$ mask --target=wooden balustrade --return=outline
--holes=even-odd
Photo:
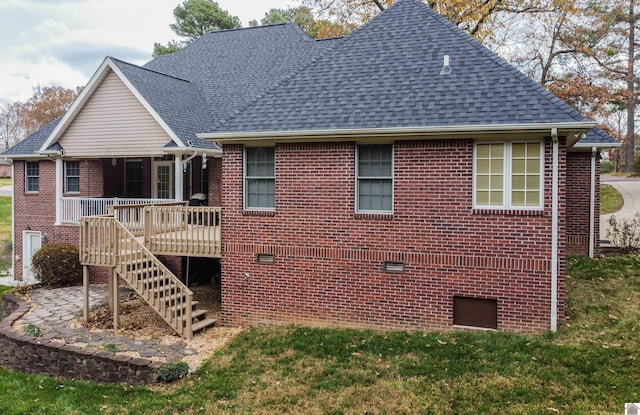
[[[114,215],[116,218],[121,223],[136,236],[142,236],[144,233],[144,216],[143,212],[145,207],[152,206],[185,206],[188,202],[172,202],[147,203],[111,206],[109,208],[109,214]]]
[[[108,214],[110,206],[133,205],[146,206],[161,203],[174,202],[166,199],[121,198],[113,197],[109,198],[95,197],[61,197],[61,203],[60,222],[70,224],[80,224],[81,218],[87,216],[100,216]]]
[[[114,267],[116,264],[117,243],[118,239],[117,229],[114,224],[115,220],[113,217],[103,216],[95,216],[91,217],[83,217],[81,222],[80,245],[80,260],[83,265],[90,265]]]
[[[144,212],[144,244],[154,253],[164,255],[214,257],[221,257],[221,207],[202,207],[157,205],[145,207]]]

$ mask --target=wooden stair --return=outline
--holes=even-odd
[[[102,264],[93,264],[91,252],[83,256],[83,264],[111,266],[115,268],[116,273],[168,323],[176,333],[186,339],[191,339],[194,333],[211,326],[217,322],[213,319],[206,318],[207,311],[197,308],[198,302],[193,300],[193,292],[175,276],[154,254],[114,217],[91,217],[83,219],[83,237],[82,246],[91,246],[91,240],[100,240],[108,242],[100,244],[100,249],[110,246],[115,252],[111,255],[101,255],[109,260]],[[91,225],[90,219],[98,219],[99,223]]]

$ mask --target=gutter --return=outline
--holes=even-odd
[[[594,148],[599,149],[611,149],[618,148],[622,147],[622,143],[617,142],[615,143],[593,143],[579,144],[575,144],[572,148],[573,150],[590,151]]]
[[[222,157],[222,150],[218,148],[209,148],[187,147],[171,147],[167,148],[162,148],[161,151],[165,154],[187,154],[192,153],[190,154],[196,153],[203,154],[205,153],[213,157]]]
[[[597,148],[594,146],[591,151],[591,160],[590,195],[590,208],[589,212],[590,216],[589,221],[589,257],[592,258],[594,257],[594,253],[595,221],[595,196],[596,188],[595,184],[596,178],[596,160]]]
[[[558,132],[557,128],[551,128],[551,136],[553,145],[552,164],[552,237],[551,278],[551,292],[550,331],[557,332],[558,308],[558,236],[559,208],[558,210],[559,188],[558,180],[559,174],[559,149]]]
[[[283,141],[301,139],[329,139],[349,138],[355,136],[381,137],[394,135],[415,136],[436,135],[442,138],[443,136],[461,134],[470,135],[521,132],[535,132],[547,134],[550,129],[562,130],[568,133],[580,133],[588,130],[596,126],[595,122],[587,121],[577,122],[547,123],[502,124],[456,125],[404,127],[380,128],[336,129],[270,131],[205,133],[197,134],[198,138],[214,141],[245,141],[256,141],[266,139],[279,139]]]

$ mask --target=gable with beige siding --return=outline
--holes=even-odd
[[[171,138],[115,73],[111,70],[100,84],[58,141],[65,151],[65,156],[73,157],[118,156],[149,156],[161,154],[159,150],[169,142]]]

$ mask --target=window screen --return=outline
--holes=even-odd
[[[80,165],[78,161],[65,161],[65,192],[72,193],[80,193]]]
[[[26,171],[25,178],[26,178],[25,183],[25,192],[39,192],[39,162],[27,162],[25,167]]]
[[[392,212],[393,202],[393,173],[392,156],[393,152],[392,145],[358,145],[357,168],[357,211],[371,211]]]
[[[248,147],[245,151],[245,208],[252,209],[275,209],[275,152],[273,147]]]

